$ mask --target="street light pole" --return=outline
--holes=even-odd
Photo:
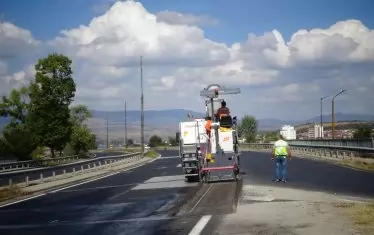
[[[337,96],[345,92],[346,91],[345,89],[341,89],[341,91],[334,96],[333,95],[332,102],[332,138],[335,139],[335,119],[334,108],[335,110],[334,105],[334,101]]]
[[[322,130],[323,124],[323,115],[322,117],[323,113],[323,99],[327,98],[328,97],[330,96],[323,96],[325,97],[321,97],[320,100],[320,110],[321,108],[320,113],[320,138],[323,139],[323,128]]]
[[[144,142],[144,102],[143,85],[143,77],[142,60],[142,55],[140,58],[140,65],[141,83],[141,149],[144,154],[144,147],[145,149]]]
[[[125,111],[124,115],[125,127],[124,147],[127,148],[127,102],[125,99]]]

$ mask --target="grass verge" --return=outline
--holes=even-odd
[[[155,158],[159,156],[159,155],[155,150],[151,150],[147,152],[144,156],[146,157]]]
[[[0,201],[4,201],[16,198],[21,196],[25,196],[29,194],[30,193],[22,191],[19,187],[15,186],[11,186],[13,187],[8,187],[0,189]]]
[[[355,226],[361,233],[366,234],[372,234],[372,231],[374,231],[374,203],[357,203],[345,202],[342,202],[338,203],[334,203],[333,206],[337,208],[343,209],[344,212],[348,214],[348,215],[352,220]]]
[[[343,165],[349,166],[354,168],[367,170],[374,171],[374,163],[370,163],[362,161],[354,160],[349,160],[345,159],[347,160],[342,160],[341,163]]]

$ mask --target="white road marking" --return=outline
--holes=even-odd
[[[159,160],[168,159],[181,158],[178,156],[172,156],[168,157],[160,157]]]
[[[126,171],[130,170],[143,166],[156,160],[162,157],[161,156],[160,154],[157,158],[153,159],[150,161],[143,164],[132,167],[125,170],[120,171],[107,175],[97,178],[79,183],[69,186],[54,190],[50,192],[44,193],[27,198],[20,200],[12,202],[6,204],[0,205],[0,209],[1,208],[11,205],[26,201],[44,196],[51,193],[55,193],[63,190],[81,185],[91,182],[95,181],[112,176],[118,174],[122,172],[126,172]]]
[[[211,184],[207,190],[197,202],[194,206],[189,212],[190,214],[197,206],[208,193],[211,189],[213,185]]]
[[[206,215],[204,216],[203,216],[193,228],[188,235],[200,235],[203,230],[210,220],[212,216],[213,215]]]
[[[182,167],[182,164],[179,164],[175,167]]]

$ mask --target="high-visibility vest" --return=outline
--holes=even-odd
[[[288,146],[287,142],[282,140],[279,140],[274,143],[274,155],[277,157],[283,156],[287,156],[288,154]]]

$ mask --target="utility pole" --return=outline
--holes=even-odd
[[[124,145],[126,149],[127,147],[127,102],[125,99],[125,115],[124,117],[125,121],[124,119],[125,123],[125,134]]]
[[[141,149],[143,153],[144,151],[144,102],[143,85],[143,77],[142,60],[142,55],[140,58],[140,66],[141,84]]]
[[[322,120],[323,116],[323,99],[324,99],[330,96],[323,96],[325,97],[321,97],[320,102],[320,110],[321,108],[320,113],[320,138],[323,139],[323,118]]]
[[[107,149],[109,149],[109,137],[108,132],[109,134],[108,118],[108,113],[106,113],[106,139]]]
[[[345,89],[341,89],[341,91],[334,96],[333,95],[332,102],[332,138],[334,141],[335,137],[335,112],[334,101],[337,96],[345,92],[346,91]]]

